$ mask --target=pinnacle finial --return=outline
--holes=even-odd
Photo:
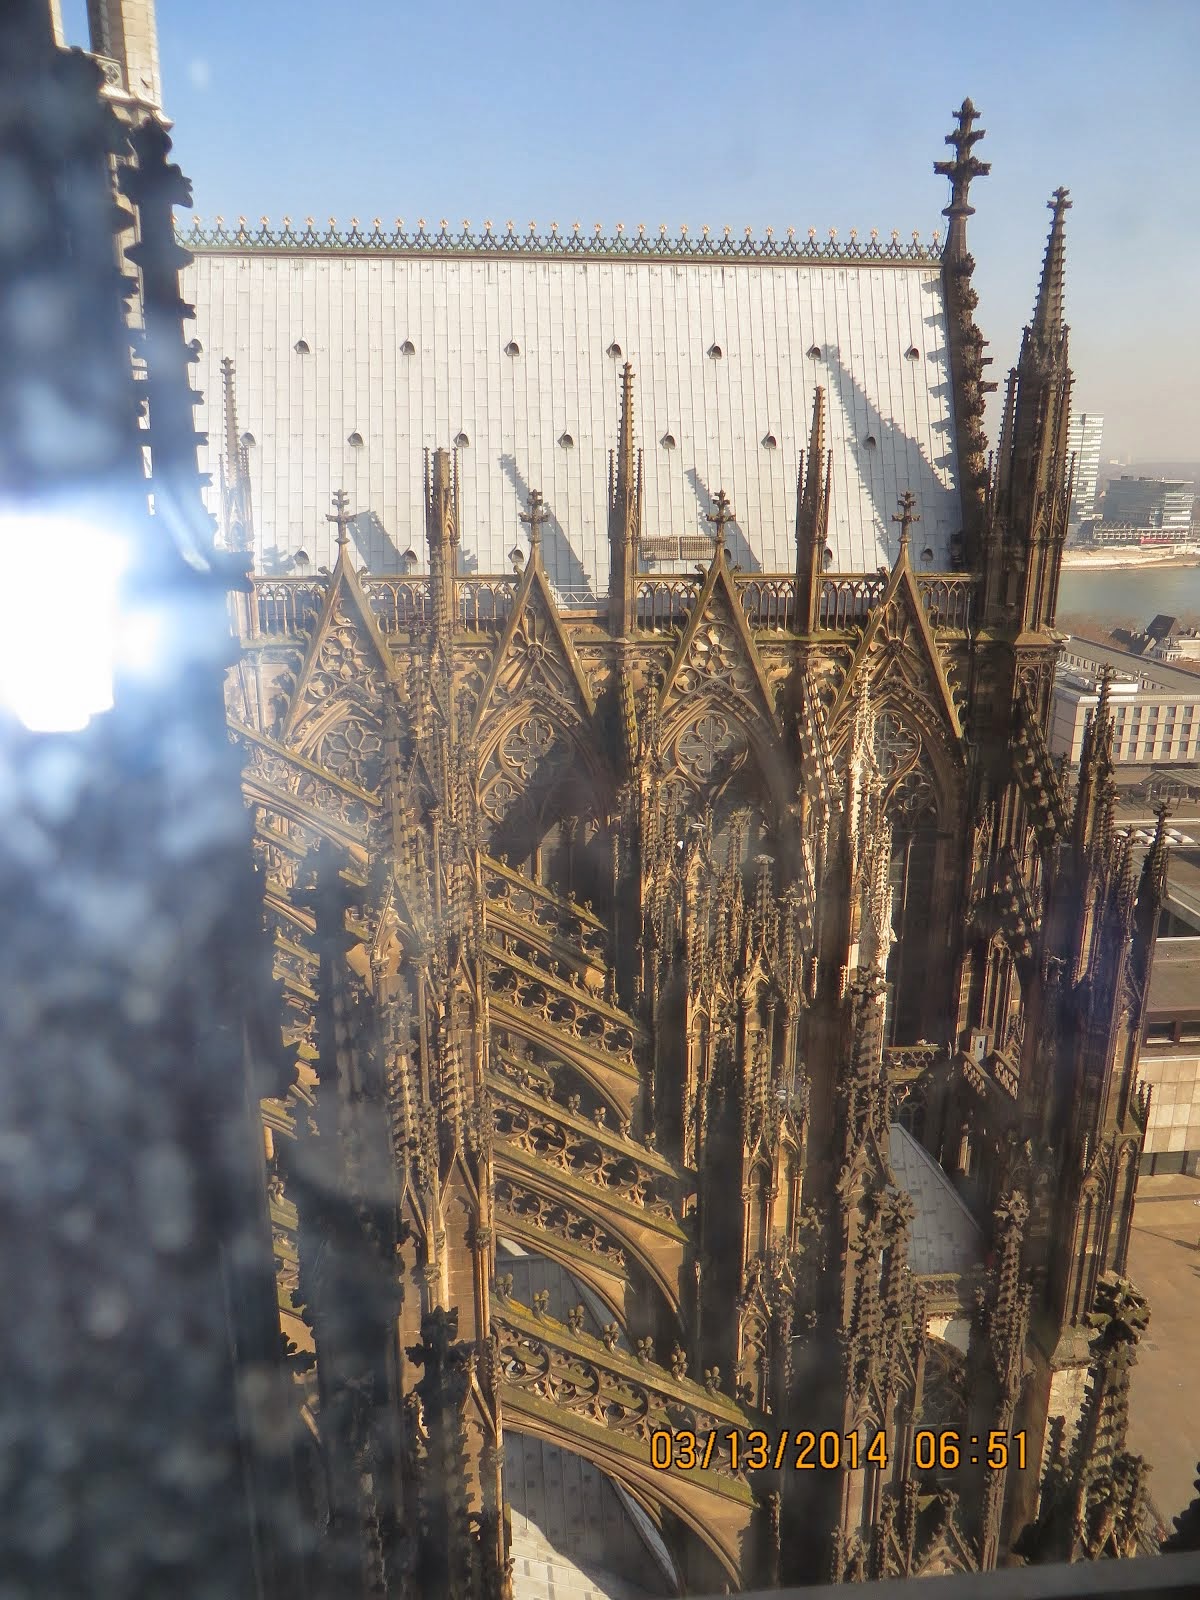
[[[226,436],[225,442],[227,467],[231,474],[236,470],[239,440],[237,430],[236,400],[234,379],[235,369],[234,361],[229,357],[224,357],[221,364]]]
[[[520,514],[520,521],[528,526],[531,552],[540,550],[541,524],[547,520],[549,514],[545,507],[542,495],[537,489],[530,489],[528,511]]]
[[[942,212],[950,221],[946,249],[952,254],[964,250],[966,219],[975,213],[969,202],[969,191],[972,180],[990,174],[990,163],[980,161],[973,155],[973,148],[985,135],[985,130],[974,127],[979,112],[967,97],[954,115],[957,125],[956,130],[945,137],[945,143],[954,147],[955,159],[933,163],[935,172],[950,179],[952,189],[950,205]]]
[[[714,525],[714,540],[717,550],[724,548],[725,526],[735,519],[727,496],[723,488],[718,490],[714,500],[714,511],[706,515],[706,520]]]
[[[900,546],[902,551],[906,550],[909,542],[909,533],[912,525],[921,521],[921,517],[914,512],[916,500],[911,490],[906,489],[898,502],[900,507],[900,514],[893,514],[892,521],[900,524]]]
[[[1097,716],[1106,716],[1109,708],[1111,686],[1115,676],[1115,672],[1111,664],[1105,663],[1102,668],[1099,678],[1099,696],[1097,708]]]
[[[631,363],[626,360],[622,369],[621,406],[612,509],[619,516],[621,536],[626,539],[640,537],[640,513],[638,475],[638,461],[634,438],[634,373]]]
[[[1165,800],[1159,803],[1156,813],[1156,826],[1151,845],[1146,857],[1143,870],[1144,880],[1155,888],[1160,901],[1165,890],[1167,861],[1169,849],[1168,831],[1167,827],[1171,812],[1170,804]]]
[[[1065,296],[1065,214],[1071,207],[1068,190],[1060,186],[1047,203],[1053,214],[1051,228],[1047,244],[1032,325],[1034,333],[1044,339],[1060,334],[1063,328]]]
[[[326,520],[337,526],[336,542],[340,549],[345,549],[349,542],[348,526],[352,518],[348,510],[349,497],[345,489],[340,489],[333,494],[332,501],[335,509],[333,514],[327,514]]]
[[[631,362],[627,361],[622,366],[622,402],[621,425],[623,442],[628,434],[628,443],[632,447],[634,411],[634,396],[633,381],[634,373]]]
[[[810,535],[814,540],[823,533],[822,500],[823,478],[826,461],[825,436],[826,432],[825,391],[819,386],[815,392],[807,458],[802,464],[804,471],[798,499],[798,534],[802,521],[809,529]]]
[[[815,391],[809,443],[809,452],[810,470],[815,467],[819,480],[821,468],[825,452],[825,392],[823,387],[818,386]]]

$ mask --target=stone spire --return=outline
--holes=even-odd
[[[199,491],[196,448],[205,436],[196,431],[194,412],[202,397],[191,386],[190,371],[197,357],[183,326],[195,313],[180,295],[179,273],[193,261],[191,255],[174,239],[174,211],[192,204],[191,183],[169,159],[172,144],[161,122],[148,118],[133,128],[130,139],[134,161],[119,169],[119,190],[137,211],[139,241],[126,250],[127,259],[139,270],[142,326],[142,353],[146,366],[145,394],[155,515],[194,562],[205,566],[211,555],[215,531]]]
[[[1154,836],[1143,862],[1136,898],[1132,960],[1144,995],[1148,990],[1162,909],[1167,890],[1167,872],[1170,847],[1168,840],[1169,808],[1164,804],[1159,807]]]
[[[1032,324],[1032,335],[1044,346],[1048,347],[1065,333],[1064,321],[1065,253],[1065,212],[1071,208],[1068,190],[1060,186],[1047,204],[1054,214],[1045,253]]]
[[[966,252],[966,221],[975,212],[968,200],[970,185],[974,178],[989,175],[990,164],[978,160],[973,153],[974,146],[984,137],[985,131],[974,126],[979,113],[967,97],[954,115],[958,126],[954,132],[946,136],[945,143],[954,147],[955,159],[934,163],[935,172],[950,179],[952,190],[950,203],[941,213],[949,220],[946,247],[947,258],[962,257]]]
[[[634,394],[632,365],[627,361],[623,366],[620,423],[617,452],[610,455],[609,511],[610,572],[609,589],[611,629],[616,636],[623,637],[635,628],[638,553],[642,530],[642,457],[634,442]]]
[[[990,503],[984,611],[986,624],[1029,634],[1045,631],[1053,619],[1068,514],[1069,456],[1066,446],[1072,381],[1068,353],[1068,331],[1063,320],[1067,191],[1060,187],[1050,202],[1053,219],[1044,259],[1032,321],[1025,328],[1015,376],[1010,376]]]
[[[457,616],[457,555],[460,537],[459,526],[458,461],[445,449],[438,449],[431,454],[426,451],[425,470],[426,530],[429,549],[432,616],[435,637],[448,642]]]
[[[222,362],[222,375],[225,431],[224,450],[221,462],[221,489],[223,532],[226,548],[232,551],[251,551],[253,547],[253,528],[248,450],[239,435],[236,402],[234,361],[227,357]]]
[[[819,619],[820,584],[828,533],[832,452],[826,452],[825,392],[819,386],[815,393],[807,458],[801,457],[797,488],[796,544],[797,580],[796,625],[811,634],[816,630]]]
[[[1087,721],[1082,743],[1073,831],[1077,846],[1082,852],[1107,842],[1107,820],[1115,797],[1112,755],[1114,728],[1111,706],[1111,686],[1113,675],[1111,668],[1105,667],[1101,675],[1097,706]]]
[[[977,571],[983,565],[987,526],[988,463],[984,411],[987,395],[995,386],[984,374],[992,359],[984,354],[987,344],[973,316],[979,300],[971,281],[975,263],[967,247],[967,219],[975,212],[968,199],[972,181],[987,174],[991,167],[974,156],[974,147],[985,135],[975,124],[979,113],[968,98],[954,115],[958,127],[944,141],[954,149],[954,159],[934,163],[934,170],[951,181],[951,201],[943,213],[950,221],[943,258],[943,280],[946,298],[948,341],[955,410],[959,468],[963,499],[963,529],[954,551],[954,563]]]

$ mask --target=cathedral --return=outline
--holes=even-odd
[[[274,1248],[281,1353],[296,1418],[295,1475],[316,1593],[481,1600],[701,1594],[1132,1555],[1147,1545],[1147,1466],[1125,1447],[1129,1373],[1149,1312],[1125,1268],[1148,1099],[1135,1069],[1167,867],[1164,825],[1141,863],[1117,831],[1107,692],[1073,774],[1047,748],[1059,573],[1072,493],[1065,188],[1051,197],[1048,242],[993,450],[983,428],[989,382],[968,238],[983,129],[964,99],[934,170],[949,186],[945,231],[924,240],[566,225],[184,221],[133,263],[177,250],[176,336],[181,445],[156,486],[156,516],[224,550],[234,635],[225,704],[244,782],[288,1069],[261,1099],[263,1174]],[[151,0],[92,0],[93,37],[112,107],[142,138],[162,122]]]

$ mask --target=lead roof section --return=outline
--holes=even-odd
[[[911,1196],[915,1209],[909,1237],[909,1263],[917,1276],[967,1272],[984,1258],[982,1231],[941,1167],[902,1126],[893,1123],[889,1129],[889,1159],[897,1186]]]
[[[316,566],[333,564],[332,527],[324,520],[332,490],[345,487],[357,516],[351,530],[359,560],[378,573],[402,570],[406,550],[426,562],[421,486],[424,449],[460,445],[462,567],[465,571],[505,572],[530,488],[541,489],[553,514],[542,535],[548,577],[570,599],[607,591],[607,495],[608,453],[617,442],[621,362],[636,370],[636,440],[644,451],[644,537],[660,555],[653,571],[691,571],[717,489],[725,488],[736,514],[725,541],[743,570],[793,571],[797,462],[808,436],[815,389],[827,391],[827,444],[832,453],[831,564],[838,571],[871,572],[895,560],[898,531],[890,519],[900,493],[913,489],[922,519],[913,560],[931,571],[951,566],[950,541],[961,525],[943,284],[939,265],[469,259],[211,251],[202,251],[183,275],[183,295],[196,306],[201,422],[212,440],[206,465],[216,479],[222,432],[220,362],[235,360],[239,428],[248,444],[259,568],[280,571],[302,549]],[[692,540],[670,561],[658,542]]]

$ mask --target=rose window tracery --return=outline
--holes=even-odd
[[[890,782],[915,764],[921,748],[920,737],[895,711],[882,711],[876,719],[874,734],[874,756],[877,767],[885,782]]]
[[[528,798],[531,785],[544,792],[571,763],[571,743],[556,724],[546,713],[536,711],[518,722],[505,734],[486,766],[480,802],[485,815],[495,823],[503,820],[520,797]]]
[[[510,642],[510,656],[513,670],[504,687],[505,692],[512,695],[531,682],[537,682],[555,698],[572,699],[571,678],[549,622],[531,608],[526,610]]]
[[[366,791],[378,788],[382,767],[382,738],[376,730],[360,719],[351,717],[337,724],[322,737],[315,755],[319,763],[335,774],[352,782]]]
[[[725,716],[714,710],[706,710],[680,733],[676,742],[676,754],[679,767],[697,784],[708,784],[720,770],[732,771],[739,764],[745,750],[743,738]]]
[[[713,618],[701,624],[692,639],[687,659],[680,669],[675,683],[686,693],[716,683],[726,685],[739,693],[750,693],[755,682],[753,670],[745,659],[740,640],[734,628],[729,623]]]
[[[539,714],[534,714],[519,724],[506,735],[501,745],[502,758],[527,780],[540,768],[558,769],[566,764],[568,754],[565,742],[549,718]]]
[[[370,695],[379,691],[378,674],[373,662],[364,655],[359,630],[347,616],[339,615],[321,642],[317,661],[309,683],[309,695],[317,700],[329,698],[350,684],[354,684]]]
[[[924,765],[918,764],[900,778],[889,798],[889,808],[895,829],[907,832],[926,826],[936,826],[938,809],[936,793],[932,779]]]

